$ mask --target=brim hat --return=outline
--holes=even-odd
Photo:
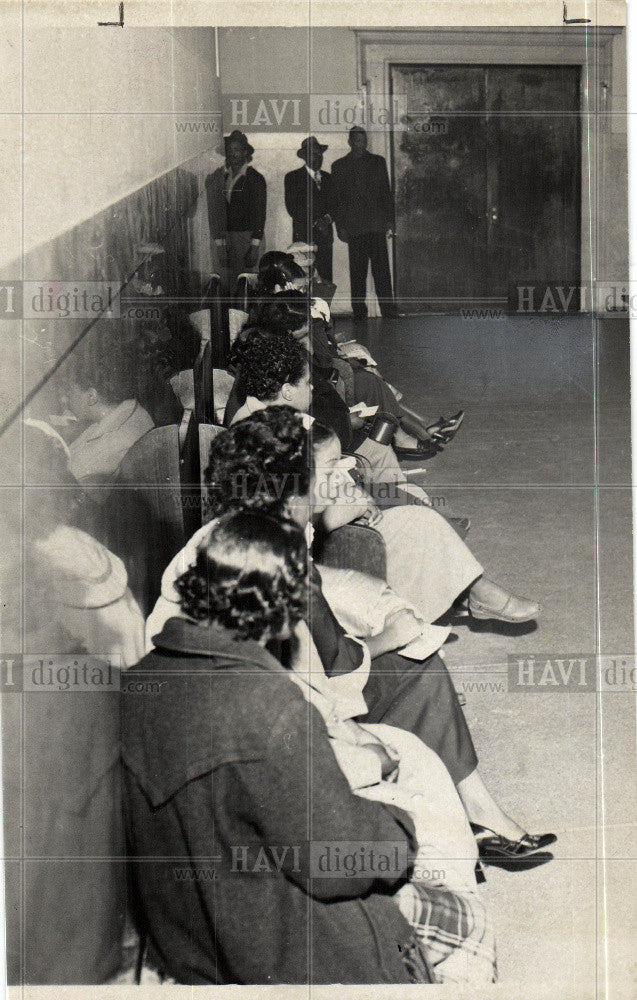
[[[251,157],[254,153],[254,147],[249,142],[245,134],[238,130],[234,130],[230,135],[224,137],[224,144],[226,153],[227,153],[228,147],[231,142],[237,142],[243,146],[247,154]]]
[[[319,143],[315,136],[310,136],[303,140],[299,149],[296,154],[299,158],[306,159],[309,151],[310,147],[323,153],[328,147],[328,145]]]
[[[63,604],[80,609],[105,607],[118,601],[125,595],[127,586],[127,572],[122,561],[91,536],[80,530],[60,524],[48,537],[35,543],[36,552],[55,568],[56,596]]]

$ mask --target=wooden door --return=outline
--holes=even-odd
[[[395,65],[390,66],[392,94],[406,94],[410,129],[392,135],[392,165],[396,205],[395,269],[397,293],[404,312],[452,312],[489,303],[503,305],[516,285],[580,285],[580,151],[579,66]]]

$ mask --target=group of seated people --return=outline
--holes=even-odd
[[[286,255],[265,255],[256,292],[228,360],[234,381],[206,460],[203,524],[163,569],[160,593],[146,620],[127,582],[132,567],[97,539],[102,493],[128,451],[154,424],[146,410],[105,377],[91,376],[79,350],[66,373],[62,401],[75,433],[35,420],[25,420],[26,485],[24,509],[8,519],[16,565],[3,566],[3,596],[17,575],[22,530],[26,538],[25,587],[20,608],[7,601],[3,639],[30,655],[99,656],[122,667],[117,689],[28,694],[22,721],[9,718],[4,735],[17,725],[29,757],[5,756],[6,813],[23,790],[24,842],[33,861],[6,884],[10,907],[22,887],[25,947],[9,935],[9,982],[92,983],[115,981],[122,967],[122,940],[136,943],[141,980],[190,984],[451,983],[475,986],[497,980],[492,916],[480,890],[485,865],[521,872],[550,861],[554,834],[530,834],[500,807],[483,782],[469,729],[441,652],[451,630],[444,617],[461,604],[474,619],[521,623],[538,617],[539,605],[509,592],[488,577],[465,543],[466,520],[440,515],[421,488],[408,483],[398,460],[450,442],[462,418],[431,425],[406,409],[361,346],[336,342],[326,306],[311,300]],[[356,570],[322,563],[325,540],[352,523],[362,532]],[[385,580],[365,570],[365,540],[371,528],[382,538],[386,557]]]

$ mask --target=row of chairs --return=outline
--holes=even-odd
[[[193,369],[193,398],[180,423],[156,427],[137,441],[123,459],[109,502],[110,510],[103,509],[103,519],[109,523],[102,535],[113,550],[124,559],[128,569],[131,588],[144,612],[148,615],[159,595],[162,572],[170,560],[202,524],[205,517],[205,474],[211,442],[223,429],[215,403],[223,404],[222,398],[215,400],[215,371],[226,369],[232,336],[232,312],[243,306],[246,312],[256,275],[241,275],[236,297],[231,301],[222,296],[220,280],[215,274],[206,286],[204,307],[210,310],[210,339],[206,341]],[[321,540],[320,559],[328,565],[363,570],[384,578],[386,564],[384,546],[380,535],[370,529],[347,526]]]

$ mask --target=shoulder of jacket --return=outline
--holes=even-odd
[[[324,724],[322,717],[316,708],[306,700],[299,686],[289,678],[289,688],[285,687],[285,700],[284,704],[279,703],[277,714],[268,734],[267,743],[268,747],[276,753],[280,751],[281,744],[294,753],[294,745],[290,745],[289,735],[295,732],[299,734],[305,734],[312,733],[312,737],[320,738],[318,731]]]

